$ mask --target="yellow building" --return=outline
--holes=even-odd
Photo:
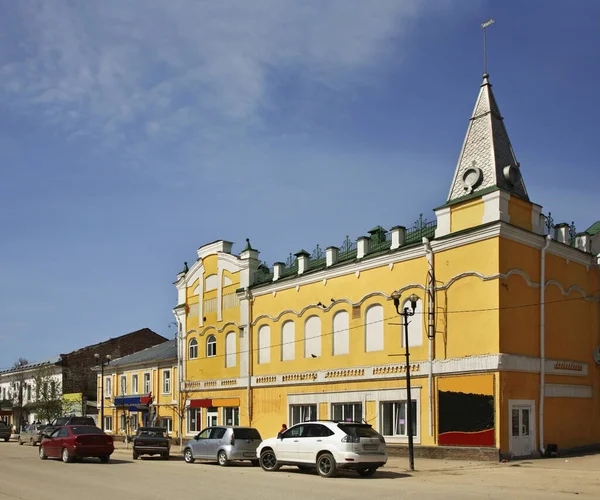
[[[406,374],[410,371],[414,444],[440,456],[469,445],[490,456],[528,456],[552,450],[600,444],[600,327],[598,250],[600,242],[599,224],[580,234],[566,224],[555,224],[530,200],[488,79],[485,74],[445,205],[435,209],[436,220],[429,223],[420,218],[410,229],[399,225],[388,231],[378,226],[355,242],[348,239],[340,246],[301,252],[268,270],[248,241],[240,255],[232,255],[232,243],[219,241],[200,247],[197,261],[177,275],[178,306],[173,310],[178,323],[182,386],[187,406],[185,433],[191,436],[207,425],[238,423],[257,427],[264,437],[274,436],[281,427],[309,419],[350,419],[367,421],[393,445],[408,442]],[[411,294],[418,296],[408,330],[410,366],[405,365],[401,319],[391,298],[400,295],[399,310],[412,312]]]
[[[177,362],[177,340],[174,339],[126,356],[112,360],[103,368],[103,373],[98,367],[94,368],[98,373],[98,397],[99,423],[107,433],[115,435],[134,435],[140,426],[158,426],[165,427],[171,437],[179,437],[180,415],[183,411],[184,405],[180,398]]]

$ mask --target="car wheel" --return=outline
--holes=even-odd
[[[161,456],[163,460],[169,460],[169,453],[163,453]]]
[[[9,441],[10,437],[8,436],[4,438],[4,441],[7,442]]]
[[[20,437],[18,439],[18,443],[20,446],[23,445],[23,442]]]
[[[63,448],[61,453],[62,461],[65,463],[69,463],[73,462],[73,458],[70,453],[67,447]]]
[[[109,462],[110,458],[110,455],[103,455],[105,456],[101,456],[100,459],[101,463],[105,464]]]
[[[35,446],[36,443],[34,439],[32,437],[30,440],[30,444],[31,446]]]
[[[133,460],[137,460],[139,456],[138,453],[134,452],[133,453]]]
[[[260,465],[260,463],[258,459],[253,459],[255,460],[251,460],[251,462],[252,466],[256,467]]]
[[[322,453],[317,459],[317,470],[320,476],[325,477],[332,477],[336,475],[337,468],[335,460],[332,454],[328,453]]]
[[[262,469],[268,472],[277,471],[281,467],[278,463],[275,453],[271,449],[267,449],[262,452],[260,456],[260,465]]]
[[[39,451],[39,457],[40,459],[45,460],[48,458],[45,452],[45,451],[41,445],[40,444]]]
[[[373,476],[377,469],[378,468],[360,468],[362,469],[358,469],[357,472],[360,476],[364,477],[368,477]]]
[[[229,461],[227,457],[226,452],[223,450],[219,451],[219,452],[217,456],[217,460],[220,466],[225,466],[229,465]]]
[[[195,463],[194,462],[195,460],[191,451],[189,448],[184,451],[184,461],[189,464]]]

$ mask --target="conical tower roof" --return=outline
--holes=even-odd
[[[488,192],[495,188],[499,188],[523,199],[530,200],[523,180],[521,176],[520,167],[511,145],[509,137],[493,93],[488,74],[484,74],[478,97],[458,161],[453,182],[448,197],[448,203],[468,195],[483,191]]]

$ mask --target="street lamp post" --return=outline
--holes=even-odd
[[[409,469],[414,472],[414,455],[412,409],[411,386],[411,378],[409,359],[410,355],[409,351],[408,318],[414,315],[419,297],[413,294],[409,297],[411,308],[405,307],[400,312],[400,293],[395,292],[392,296],[397,313],[403,318],[405,351],[406,361],[406,385],[407,397],[406,414],[409,456]]]
[[[104,431],[104,366],[109,364],[111,360],[111,356],[107,354],[104,360],[101,361],[100,360],[100,354],[97,353],[93,355],[97,362],[100,361],[101,372],[101,392],[100,396],[101,400],[101,413],[100,418],[101,422],[101,430]]]

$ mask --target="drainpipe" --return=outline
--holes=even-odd
[[[428,281],[427,285],[428,307],[428,327],[427,334],[429,343],[428,364],[429,368],[428,379],[428,401],[429,423],[429,435],[433,436],[433,351],[433,341],[435,333],[434,328],[435,300],[434,258],[432,249],[428,238],[423,238],[423,243],[428,263]]]
[[[541,251],[540,292],[540,391],[539,414],[539,446],[542,456],[545,454],[544,439],[544,410],[545,388],[545,285],[546,281],[545,274],[545,263],[546,251],[552,240],[552,236],[548,233],[545,244]]]

